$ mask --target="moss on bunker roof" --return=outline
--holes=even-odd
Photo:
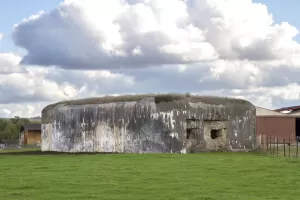
[[[59,105],[65,105],[63,106],[72,105],[81,105],[98,104],[113,103],[122,102],[139,101],[150,97],[154,98],[156,104],[158,104],[164,102],[170,102],[175,101],[186,100],[190,102],[197,103],[202,102],[202,103],[219,105],[231,103],[242,104],[249,104],[253,105],[251,103],[245,100],[225,97],[207,96],[202,96],[186,94],[139,94],[137,95],[132,95],[112,96],[108,96],[89,98],[73,100],[64,101],[58,102],[47,106],[42,110],[45,111],[51,109],[56,106]]]

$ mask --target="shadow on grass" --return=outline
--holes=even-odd
[[[75,153],[69,152],[61,152],[45,151],[37,150],[35,151],[15,151],[1,152],[0,150],[0,156],[10,155],[8,156],[15,155],[89,155],[106,154],[119,154],[121,153],[107,152],[73,152]]]

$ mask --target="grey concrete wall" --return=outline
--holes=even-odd
[[[254,148],[255,142],[255,107],[250,103],[243,101],[229,101],[225,99],[219,102],[215,103],[192,102],[188,99],[184,99],[167,102],[155,102],[155,98],[148,97],[143,100],[127,102],[117,102],[98,104],[76,105],[70,105],[62,103],[43,110],[42,115],[42,151],[49,151],[74,152],[117,152],[134,153],[157,152],[175,152],[180,153],[206,151],[250,150]],[[187,130],[188,126],[196,126],[193,138],[187,139]],[[212,139],[210,133],[210,129],[220,129],[220,137]],[[195,123],[187,126],[186,119],[194,119]]]

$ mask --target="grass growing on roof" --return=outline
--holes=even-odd
[[[74,105],[97,104],[102,104],[114,102],[119,102],[138,101],[148,97],[154,97],[155,101],[155,103],[158,103],[176,101],[180,100],[187,99],[191,102],[202,102],[210,104],[225,104],[229,102],[239,103],[244,104],[249,104],[249,102],[245,101],[247,100],[224,97],[208,96],[204,96],[185,94],[169,93],[171,94],[142,94],[130,95],[112,96],[108,96],[89,98],[73,100],[63,101],[46,106],[43,110],[43,112],[49,110],[54,107],[58,105]]]
[[[11,200],[21,199],[36,200],[52,200],[87,199],[94,200],[103,199],[108,200],[112,199],[133,200],[147,199],[164,200],[218,199],[239,200],[268,200],[299,199],[296,191],[300,184],[298,180],[300,160],[280,157],[269,157],[251,153],[209,153],[181,155],[177,154],[115,154],[71,155],[67,154],[59,155],[45,155],[38,153],[34,155],[14,155],[0,154],[0,199]]]

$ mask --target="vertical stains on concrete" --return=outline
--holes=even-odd
[[[75,101],[63,102],[48,106],[42,110],[42,151],[49,151],[74,152],[115,152],[134,153],[159,152],[182,153],[210,151],[253,150],[255,142],[255,107],[247,101],[213,97],[197,97],[199,96],[186,97],[183,95],[166,95],[154,96],[146,95],[144,96],[133,96],[129,99],[126,97],[116,97],[80,100]]]

